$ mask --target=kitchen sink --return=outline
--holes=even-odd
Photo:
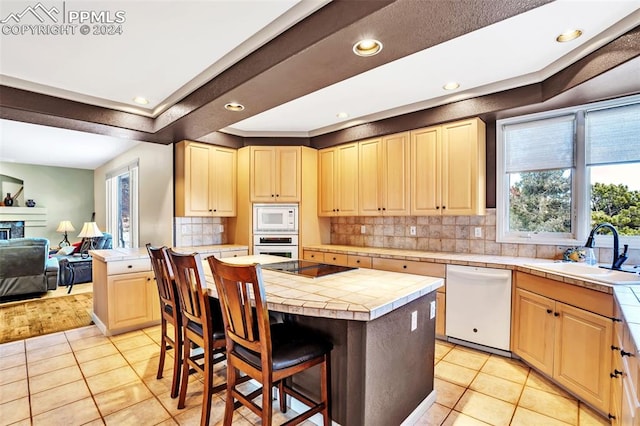
[[[579,263],[560,262],[556,263],[535,263],[523,265],[530,268],[552,273],[569,276],[581,279],[596,281],[608,284],[640,284],[640,274],[630,272],[614,270]]]

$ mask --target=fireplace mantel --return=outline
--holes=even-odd
[[[25,227],[46,227],[47,223],[47,208],[43,207],[12,207],[0,206],[0,221],[25,221]]]

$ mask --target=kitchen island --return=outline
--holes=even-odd
[[[367,269],[356,269],[316,278],[310,278],[262,268],[269,311],[282,313],[289,320],[296,321],[325,335],[334,345],[331,358],[332,420],[340,425],[382,425],[399,424],[425,411],[436,400],[433,387],[435,331],[435,297],[437,288],[443,285],[443,279],[425,276]],[[319,388],[319,370],[312,369],[295,377],[293,384],[301,392],[316,398]],[[284,259],[271,256],[248,256],[224,259],[230,263],[240,264],[280,262]],[[215,297],[215,286],[209,267],[205,265],[205,272],[210,294]]]

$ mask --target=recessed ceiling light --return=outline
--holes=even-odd
[[[459,88],[460,86],[460,84],[456,82],[449,82],[443,86],[443,89],[448,90],[454,90]]]
[[[231,103],[229,103],[225,104],[224,108],[230,111],[237,112],[244,110],[245,108],[242,104],[233,102]]]
[[[567,42],[576,39],[582,35],[582,31],[578,29],[572,29],[564,32],[557,36],[556,41],[559,42]]]
[[[349,114],[345,112],[340,112],[335,115],[339,118],[348,118],[349,116]]]
[[[353,47],[353,51],[356,55],[365,57],[372,56],[378,54],[382,50],[383,46],[381,42],[377,40],[371,39],[364,39],[356,43]]]
[[[142,105],[146,105],[150,102],[145,98],[140,96],[137,96],[132,100],[136,103]]]

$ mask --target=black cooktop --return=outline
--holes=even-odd
[[[345,266],[327,264],[301,260],[292,260],[288,261],[266,264],[262,265],[262,269],[277,271],[314,278],[351,270],[357,269],[357,268]]]

